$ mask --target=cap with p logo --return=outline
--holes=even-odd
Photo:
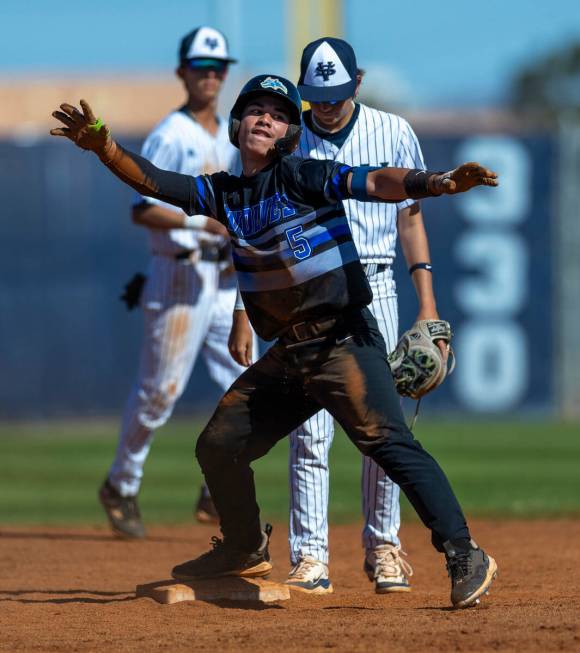
[[[327,102],[340,101],[354,96],[357,82],[357,64],[354,49],[345,41],[331,37],[324,37],[308,44],[303,51],[301,62],[301,70],[298,88],[303,100],[314,102]]]

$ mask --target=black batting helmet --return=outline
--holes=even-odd
[[[290,122],[285,136],[277,141],[275,145],[277,152],[281,155],[289,154],[296,148],[302,131],[301,124],[302,103],[300,95],[293,83],[282,77],[264,74],[252,78],[243,87],[230,113],[229,120],[229,135],[231,143],[239,148],[238,135],[242,113],[248,102],[253,98],[263,95],[271,95],[284,99],[290,112]]]

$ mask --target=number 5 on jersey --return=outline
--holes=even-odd
[[[312,253],[311,247],[306,237],[302,236],[303,228],[302,226],[296,226],[286,230],[285,233],[286,237],[296,259],[301,260],[308,258]]]

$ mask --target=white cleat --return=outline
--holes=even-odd
[[[292,569],[285,583],[290,589],[314,595],[328,594],[333,592],[333,588],[328,576],[328,566],[322,562],[310,556],[303,556]]]
[[[400,556],[405,554],[400,547],[392,544],[383,544],[371,550],[367,551],[363,568],[370,581],[375,581],[375,592],[379,594],[405,592],[411,591],[408,579],[414,574],[411,565]]]

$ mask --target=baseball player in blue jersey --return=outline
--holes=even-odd
[[[295,155],[304,158],[339,161],[352,166],[362,165],[425,168],[424,161],[414,132],[404,119],[354,102],[362,79],[352,47],[343,40],[326,37],[307,44],[302,56],[299,89],[302,99],[311,103],[311,110],[304,113],[302,135]],[[410,199],[400,203],[371,203],[348,199],[343,204],[358,253],[373,293],[369,308],[376,320],[389,352],[395,348],[398,335],[398,313],[396,289],[392,268],[398,229],[403,251],[415,285],[419,302],[419,319],[438,319],[431,278],[429,248],[419,204]],[[327,411],[321,411],[290,435],[290,553],[292,568],[287,583],[294,589],[316,594],[333,592],[328,572],[328,506],[329,484],[328,455],[334,434],[334,420]],[[370,457],[363,456],[361,481],[364,524],[362,540],[365,551],[364,569],[379,593],[408,591],[412,568],[401,555],[399,489]],[[231,339],[234,352],[241,349],[251,355],[252,331],[246,319],[236,311]],[[239,363],[249,364],[244,358],[236,357]]]
[[[243,370],[229,355],[227,344],[236,289],[236,285],[228,249],[227,231],[216,221],[203,216],[188,216],[180,209],[161,200],[140,195],[136,198],[132,221],[148,230],[151,258],[147,278],[140,301],[144,316],[144,330],[138,375],[125,409],[115,458],[99,496],[114,532],[123,537],[143,537],[145,532],[137,502],[144,466],[155,431],[167,421],[189,378],[197,356],[201,352],[211,377],[225,391]],[[217,99],[232,60],[224,35],[211,27],[203,26],[192,31],[181,40],[177,73],[187,92],[186,104],[163,119],[148,136],[143,146],[143,155],[163,169],[190,175],[206,174],[229,169],[237,153],[229,141],[227,121],[216,114]],[[207,489],[203,488],[196,509],[197,519],[207,521],[216,518]]]
[[[266,354],[244,372],[227,391],[198,440],[195,452],[219,515],[223,539],[214,538],[211,551],[175,567],[171,574],[180,581],[207,577],[268,575],[272,567],[268,549],[271,526],[262,530],[251,464],[323,407],[335,417],[358,449],[372,458],[401,487],[431,534],[434,547],[445,555],[452,584],[451,601],[456,608],[474,604],[489,587],[498,570],[495,561],[473,542],[463,513],[441,468],[413,437],[405,423],[387,359],[385,344],[368,306],[372,298],[370,285],[357,253],[342,202],[348,199],[395,202],[466,191],[477,185],[497,186],[496,174],[473,162],[446,173],[404,168],[358,166],[286,156],[296,148],[301,134],[301,98],[291,81],[274,75],[259,75],[245,84],[230,113],[230,139],[240,150],[243,171],[240,177],[223,172],[193,177],[163,170],[117,144],[84,100],[80,109],[65,103],[52,115],[65,126],[50,130],[53,135],[67,137],[81,148],[92,150],[111,171],[141,194],[170,202],[190,215],[199,214],[217,218],[229,231],[238,282],[248,316],[259,337],[276,341]]]

